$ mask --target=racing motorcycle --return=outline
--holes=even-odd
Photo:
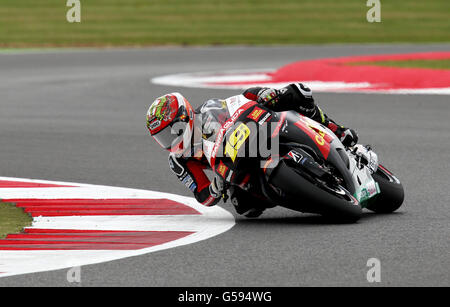
[[[209,122],[220,123],[216,127],[213,140],[204,142],[205,155],[216,172],[222,175],[227,185],[227,189],[231,195],[237,194],[246,195],[248,200],[254,207],[261,206],[267,208],[279,206],[302,212],[319,214],[338,221],[355,222],[361,217],[363,207],[378,213],[392,213],[402,205],[404,198],[404,190],[402,184],[394,174],[378,162],[378,157],[370,146],[357,145],[347,149],[331,130],[317,122],[294,111],[275,112],[240,95],[228,98],[224,101],[211,101],[203,106],[202,114],[206,114]],[[229,113],[224,123],[222,109],[217,104],[225,104]],[[216,165],[217,153],[222,153],[224,158]],[[262,150],[272,146],[279,150]]]

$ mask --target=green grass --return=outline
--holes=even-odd
[[[22,232],[23,228],[31,225],[32,219],[28,214],[24,212],[22,208],[17,208],[14,204],[6,203],[0,203],[0,239],[5,238],[7,234],[17,233]]]
[[[71,24],[66,21],[66,0],[0,0],[0,48],[82,46],[134,46],[167,45],[262,44],[359,43],[423,42],[450,42],[450,0],[394,0],[382,1],[381,23],[367,23],[366,18],[366,0],[285,0],[281,1],[267,0],[81,0],[82,8],[82,22]]]
[[[357,62],[349,63],[349,65],[355,66],[364,65],[392,67],[409,68],[418,68],[441,69],[450,69],[450,59],[444,59],[440,60],[416,60],[394,61],[387,61],[365,62]]]

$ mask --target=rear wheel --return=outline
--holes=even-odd
[[[384,167],[380,165],[376,173],[372,175],[373,179],[377,182],[380,188],[381,193],[374,198],[374,199],[370,201],[366,208],[377,213],[391,213],[397,210],[403,204],[404,198],[404,189],[402,185],[398,179],[389,171]]]
[[[362,213],[362,209],[358,201],[345,189],[341,186],[337,185],[329,185],[319,180],[312,181],[308,180],[296,171],[283,162],[281,162],[271,176],[270,183],[283,191],[286,195],[286,203],[283,202],[283,206],[290,209],[303,212],[314,213],[320,214],[335,221],[344,222],[355,222],[360,219]]]

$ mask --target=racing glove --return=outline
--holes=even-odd
[[[257,96],[258,96],[257,102],[264,105],[271,106],[275,105],[279,100],[279,96],[280,94],[279,90],[271,88],[263,88],[258,92]]]
[[[223,179],[217,175],[215,175],[209,187],[209,191],[212,197],[217,198],[215,199],[221,198],[224,194],[225,187]]]

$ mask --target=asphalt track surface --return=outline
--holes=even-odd
[[[281,208],[271,209],[256,221],[238,217],[236,226],[229,231],[211,239],[186,246],[82,268],[82,286],[366,286],[367,260],[373,257],[381,260],[381,285],[410,286],[426,285],[441,286],[450,284],[449,242],[450,194],[448,190],[450,169],[450,105],[449,96],[428,95],[334,94],[315,94],[323,109],[334,118],[359,131],[361,141],[373,145],[385,165],[396,173],[405,186],[407,200],[397,214],[377,215],[367,212],[356,225],[329,225],[319,217],[298,213]],[[167,92],[179,90],[195,105],[211,97],[224,97],[235,95],[236,91],[168,87],[149,84],[149,78],[172,73],[239,69],[274,68],[297,60],[350,55],[434,51],[449,51],[450,45],[399,45],[274,47],[161,48],[130,50],[95,50],[14,54],[0,54],[0,175],[5,176],[98,184],[155,190],[183,195],[190,194],[168,169],[167,156],[146,134],[145,113],[152,99]],[[0,279],[0,286],[71,286],[66,280],[67,269]],[[231,204],[220,204],[231,211]]]

